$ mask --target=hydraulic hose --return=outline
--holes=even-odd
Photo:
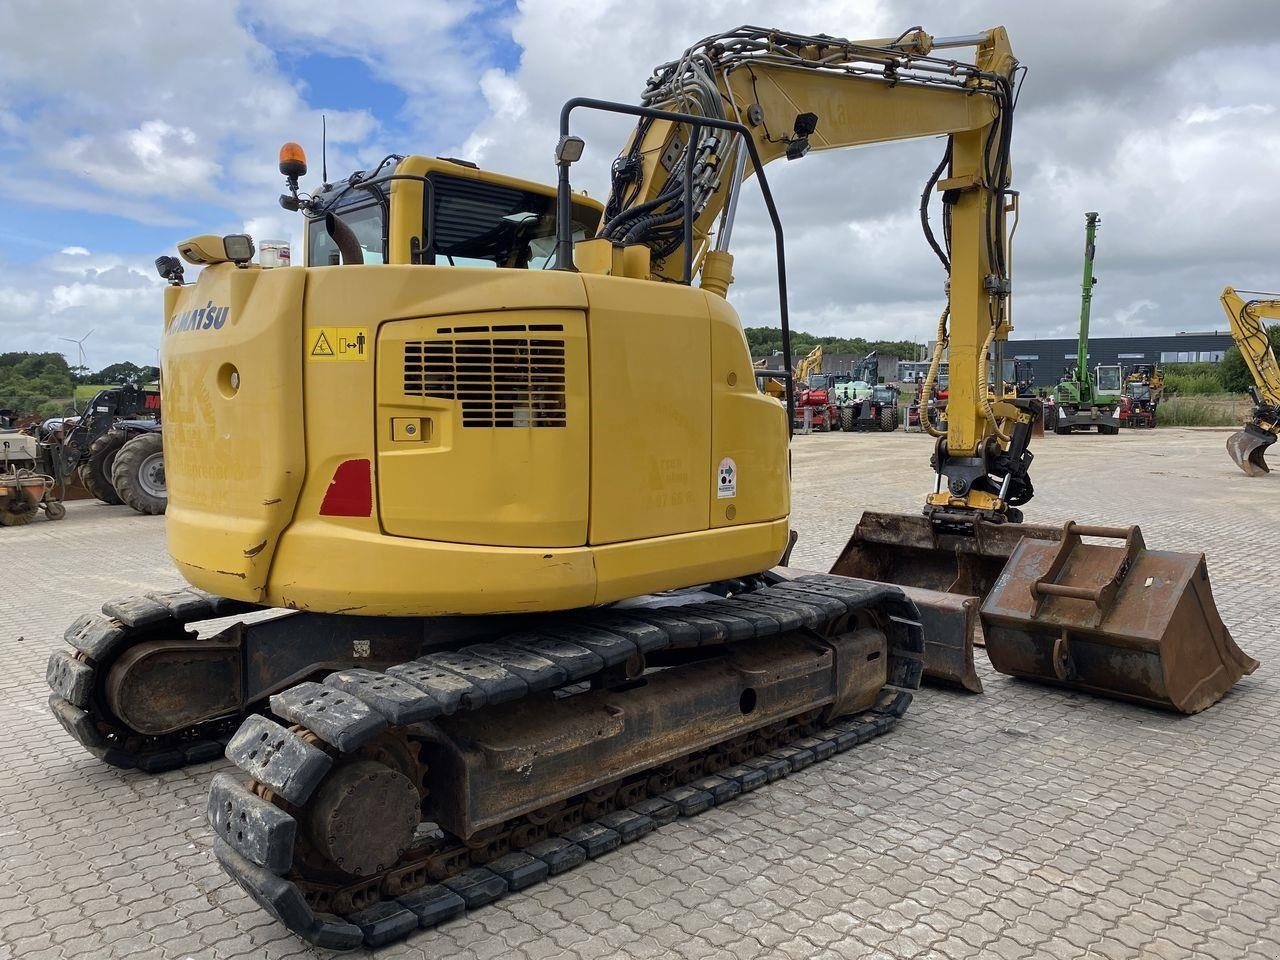
[[[942,355],[948,344],[947,322],[949,317],[949,300],[939,317],[935,347],[931,362],[920,396],[920,422],[923,429],[932,437],[939,438],[946,436],[946,431],[940,431],[928,421],[928,404],[931,398]]]
[[[998,441],[1002,443],[1009,443],[1010,437],[1001,431],[998,420],[995,415],[988,392],[987,363],[986,359],[994,342],[998,324],[992,323],[982,349],[979,353],[979,365],[977,390],[979,408],[986,419]]]

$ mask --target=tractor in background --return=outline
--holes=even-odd
[[[53,447],[53,476],[62,485],[77,477],[88,493],[105,503],[113,505],[126,504],[142,514],[163,514],[167,505],[161,426],[161,403],[159,390],[130,384],[99,390],[79,418],[47,420],[39,429],[39,439]]]

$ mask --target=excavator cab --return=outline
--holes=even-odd
[[[296,204],[306,215],[305,266],[314,267],[342,264],[407,264],[543,270],[555,267],[556,194],[547,186],[484,170],[474,164],[452,158],[389,155],[370,172],[358,171],[302,200],[286,193],[281,199],[289,208]],[[580,194],[574,197],[570,208],[574,240],[592,238],[600,220],[602,205]]]

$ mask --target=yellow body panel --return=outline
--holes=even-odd
[[[708,526],[708,482],[711,472],[710,340],[707,295],[689,287],[583,274],[590,310],[592,404],[592,472],[590,543],[599,544],[701,530]]]
[[[257,599],[265,588],[275,541],[290,521],[302,485],[305,466],[304,427],[300,397],[302,390],[302,315],[303,270],[241,269],[227,263],[204,268],[195,287],[167,287],[165,331],[161,351],[166,473],[170,499],[165,519],[169,549],[184,577],[195,586],[228,596]]]
[[[739,320],[725,301],[694,288],[564,272],[382,265],[239,271],[229,265],[206,270],[194,285],[169,296],[169,315],[210,299],[239,304],[224,327],[165,338],[166,433],[183,438],[170,458],[170,549],[187,579],[217,594],[273,605],[375,615],[479,614],[571,608],[761,571],[776,563],[787,543],[786,423],[782,405],[756,392]],[[405,343],[438,340],[443,331],[495,341],[547,338],[564,342],[564,407],[520,404],[501,426],[470,426],[463,399],[406,392]],[[321,515],[340,466],[367,463],[368,515]],[[375,346],[367,363],[309,358],[318,330],[367,330]],[[244,377],[237,395],[209,397],[221,363],[243,363]],[[713,484],[725,456],[739,463],[737,497],[718,499]],[[211,461],[245,466],[235,487],[206,469]]]
[[[709,478],[710,524],[714,527],[783,519],[789,514],[789,439],[785,403],[759,390],[754,377],[749,348],[735,311],[723,300],[714,296],[708,297],[711,322],[712,451],[717,471]],[[730,497],[721,481],[720,466],[725,459],[732,460],[734,494]]]

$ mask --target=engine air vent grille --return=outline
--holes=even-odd
[[[543,335],[563,332],[563,326],[556,324],[465,326],[440,329],[434,339],[405,342],[403,368],[404,395],[454,400],[460,403],[463,427],[562,427],[566,425],[565,341]]]

